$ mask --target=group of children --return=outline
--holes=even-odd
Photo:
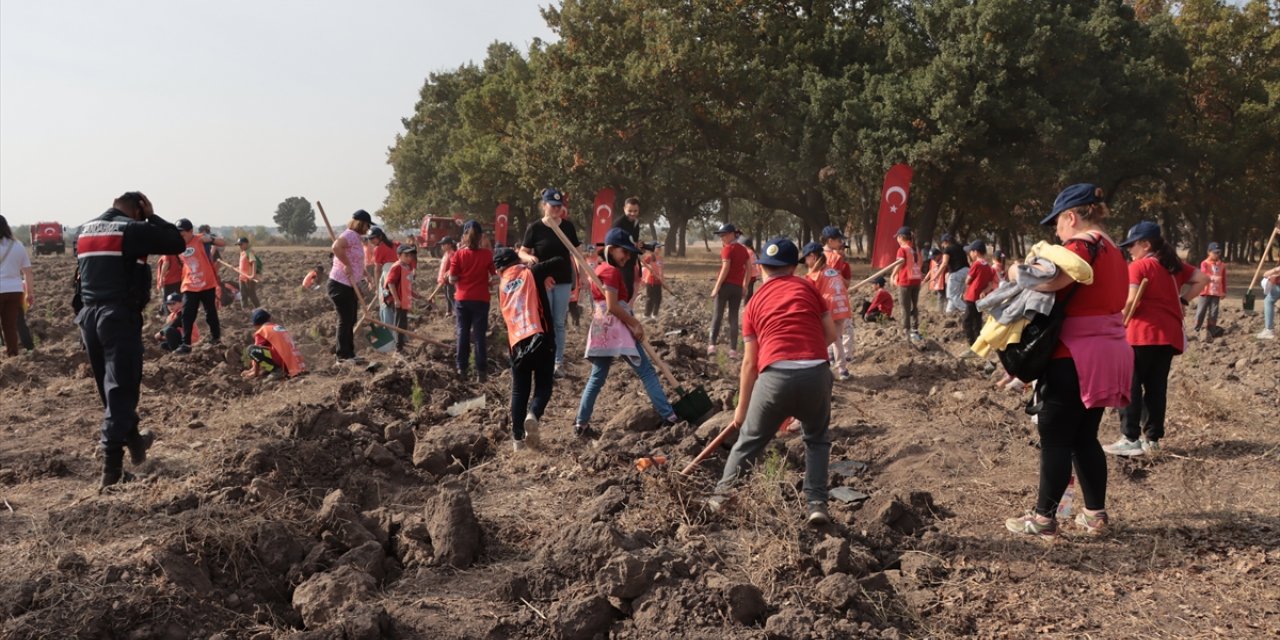
[[[181,255],[162,256],[157,262],[156,285],[162,296],[161,316],[166,310],[165,324],[156,336],[164,349],[179,354],[188,354],[196,338],[195,322],[202,306],[210,332],[210,343],[216,345],[221,342],[221,326],[218,311],[238,299],[251,308],[261,306],[256,290],[263,263],[251,248],[249,238],[241,237],[238,241],[239,254],[238,267],[225,262],[220,258],[227,241],[212,234],[208,225],[202,225],[197,233],[189,219],[179,219],[175,224],[187,246]],[[218,266],[228,267],[236,272],[239,287],[222,279]]]

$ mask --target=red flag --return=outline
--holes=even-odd
[[[507,203],[500,203],[495,210],[494,237],[496,245],[501,246],[507,246],[509,206]]]
[[[594,202],[592,222],[591,243],[598,245],[603,245],[608,230],[612,226],[613,216],[613,208],[615,201],[615,191],[609,188],[605,188],[598,191]]]
[[[896,164],[887,171],[883,186],[872,256],[872,267],[878,269],[887,266],[894,261],[898,246],[895,237],[897,230],[902,226],[905,219],[911,179],[913,174],[912,170],[907,164]]]

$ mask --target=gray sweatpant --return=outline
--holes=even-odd
[[[963,297],[965,292],[966,284],[969,269],[967,266],[949,274],[946,280],[946,295],[948,300],[948,304],[946,310],[947,313],[966,313],[966,306]]]
[[[796,370],[769,368],[760,373],[752,392],[746,418],[727,461],[723,475],[717,486],[717,493],[730,490],[744,468],[750,466],[773,438],[786,418],[793,417],[801,424],[806,448],[804,486],[807,503],[826,503],[828,499],[828,471],[830,447],[829,428],[833,379],[831,369],[824,363],[809,368]]]

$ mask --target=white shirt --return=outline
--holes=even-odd
[[[0,240],[0,256],[5,256],[0,265],[0,293],[6,293],[23,292],[22,269],[31,267],[31,261],[23,245],[15,239]]]

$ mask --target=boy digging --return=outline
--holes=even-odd
[[[250,369],[243,372],[243,376],[249,378],[270,374],[275,376],[284,375],[293,377],[306,372],[306,367],[301,354],[287,331],[282,325],[270,322],[271,316],[269,312],[260,308],[252,312],[251,321],[255,328],[254,345],[250,346],[248,352],[252,363]]]
[[[806,448],[804,488],[807,505],[807,522],[814,527],[831,523],[827,508],[830,441],[828,433],[833,377],[827,361],[827,346],[838,338],[836,327],[818,290],[806,279],[794,276],[800,250],[787,237],[770,240],[757,261],[763,268],[764,282],[745,310],[743,328],[745,347],[740,373],[739,400],[732,424],[740,429],[712,502],[713,509],[724,503],[725,495],[737,479],[743,467],[751,465],[776,434],[778,424],[793,416],[801,425]]]

